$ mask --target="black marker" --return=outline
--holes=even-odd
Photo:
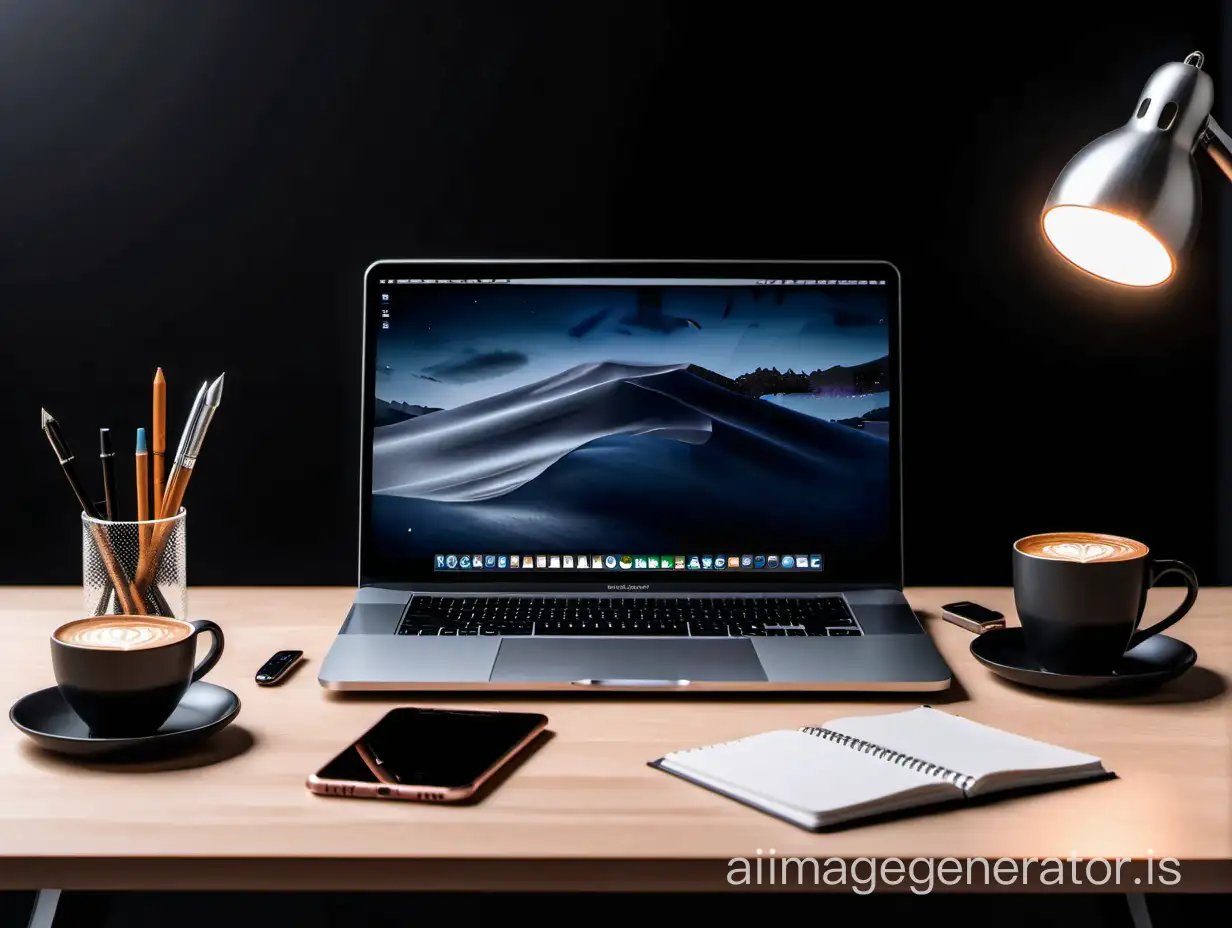
[[[100,428],[100,458],[103,476],[104,494],[104,508],[105,518],[109,521],[113,520],[115,511],[116,491],[114,467],[114,453],[109,428]]]

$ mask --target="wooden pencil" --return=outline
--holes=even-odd
[[[161,366],[156,371],[153,383],[152,435],[153,471],[153,490],[154,510],[151,517],[158,518],[161,514],[161,502],[164,492],[166,436],[166,382]]]
[[[132,589],[134,597],[140,599],[150,588],[157,565],[162,556],[168,538],[175,527],[174,516],[178,515],[192,473],[194,468],[177,468],[167,488],[160,520],[153,528],[150,544],[139,559],[139,565]]]
[[[135,466],[137,517],[138,523],[146,523],[149,519],[149,474],[147,446],[145,428],[138,428],[136,437]],[[139,545],[142,555],[149,546],[151,526],[144,524],[138,526]]]
[[[148,614],[141,597],[134,595],[125,572],[113,550],[109,539],[101,524],[92,520],[89,524],[91,533],[114,589],[123,614],[131,615],[135,614],[144,615]]]

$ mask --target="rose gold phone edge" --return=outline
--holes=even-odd
[[[538,716],[539,720],[524,737],[496,760],[479,778],[467,785],[458,787],[441,787],[422,785],[393,785],[346,780],[328,780],[318,777],[317,773],[310,774],[306,782],[307,789],[314,794],[347,798],[369,798],[440,802],[455,802],[467,799],[476,793],[483,784],[517,755],[545,730],[549,720],[545,715],[538,713],[518,713]],[[358,739],[352,746],[359,744]]]

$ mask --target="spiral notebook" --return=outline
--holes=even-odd
[[[902,712],[839,719],[821,727],[766,732],[730,742],[668,754],[650,765],[807,829],[816,830],[904,810],[990,796],[1007,791],[1110,777],[1100,758],[1002,731],[927,706]]]

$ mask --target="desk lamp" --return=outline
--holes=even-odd
[[[1232,180],[1232,139],[1210,115],[1214,98],[1212,78],[1201,69],[1205,57],[1197,50],[1180,62],[1166,63],[1151,75],[1128,122],[1086,146],[1066,164],[1048,196],[1041,219],[1044,236],[1066,260],[1096,277],[1127,286],[1146,287],[1164,283],[1174,275],[1178,258],[1196,237],[1201,209],[1200,181],[1193,153],[1200,146]]]

